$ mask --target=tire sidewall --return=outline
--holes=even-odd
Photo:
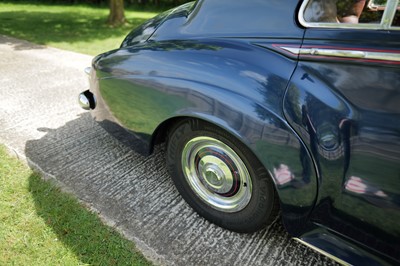
[[[179,192],[189,205],[202,216],[212,222],[222,227],[239,232],[254,232],[266,226],[275,217],[277,212],[276,208],[277,202],[276,195],[270,178],[268,173],[258,160],[245,145],[238,141],[232,136],[224,131],[212,125],[193,120],[186,120],[179,124],[172,130],[168,140],[167,149],[167,165],[173,181]],[[249,172],[252,184],[252,194],[249,203],[241,210],[237,212],[224,212],[213,208],[204,202],[192,189],[188,183],[183,172],[181,161],[182,152],[187,142],[194,138],[201,136],[205,136],[213,138],[223,142],[239,155]]]

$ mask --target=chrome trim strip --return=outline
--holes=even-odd
[[[301,48],[291,47],[279,47],[279,48],[289,52],[295,55],[300,55],[301,51]]]
[[[392,27],[391,25],[393,21],[395,13],[397,9],[396,5],[399,0],[388,0],[387,7],[392,7],[389,12],[389,8],[386,8],[384,13],[380,24],[367,24],[359,23],[361,24],[341,23],[334,23],[312,22],[306,22],[303,15],[308,4],[312,0],[305,0],[301,6],[297,17],[301,25],[307,28],[321,28],[344,29],[359,29],[382,30],[386,29],[395,30],[400,30],[400,27]]]
[[[314,246],[313,245],[306,242],[298,238],[293,238],[293,239],[310,248],[318,252],[335,261],[342,265],[348,266],[352,265],[343,260],[325,251]]]
[[[286,47],[282,46],[280,48],[295,55],[311,55],[318,56],[337,57],[341,57],[359,59],[370,60],[374,60],[391,61],[400,62],[400,53],[376,52],[371,51],[351,50],[336,49],[318,48],[306,48]]]
[[[392,53],[373,52],[372,52],[365,52],[365,59],[378,60],[389,61],[393,61],[400,62],[400,54]]]

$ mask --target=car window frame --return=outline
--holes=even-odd
[[[399,6],[400,0],[388,0],[380,23],[373,24],[363,23],[354,24],[348,23],[338,23],[316,22],[307,22],[304,18],[304,14],[308,3],[313,0],[304,0],[300,7],[298,15],[298,19],[301,25],[307,28],[319,28],[342,29],[359,29],[382,30],[400,30],[400,27],[396,26],[392,26],[394,18],[396,14],[398,6]]]

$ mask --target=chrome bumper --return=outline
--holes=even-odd
[[[78,99],[78,101],[81,107],[85,110],[91,110],[95,109],[96,105],[96,99],[93,93],[88,90],[85,91],[79,94]],[[90,67],[88,67],[84,69],[84,71],[90,78],[92,68]]]

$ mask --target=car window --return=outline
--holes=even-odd
[[[381,23],[382,18],[384,12],[387,5],[387,1],[385,0],[372,0],[367,3],[363,9],[362,13],[360,14],[359,23],[377,23],[377,24]]]
[[[309,0],[304,2],[301,8],[299,17],[300,21],[303,25],[312,27],[353,28],[373,28],[375,29],[384,28],[387,18],[393,18],[395,12],[386,12],[386,9],[394,11],[396,4],[399,5],[398,0]],[[397,8],[396,14],[393,20],[392,26],[398,27],[399,8]],[[386,28],[390,27],[390,23],[387,23]]]
[[[394,27],[400,27],[400,2],[397,7],[397,9],[392,25]]]

